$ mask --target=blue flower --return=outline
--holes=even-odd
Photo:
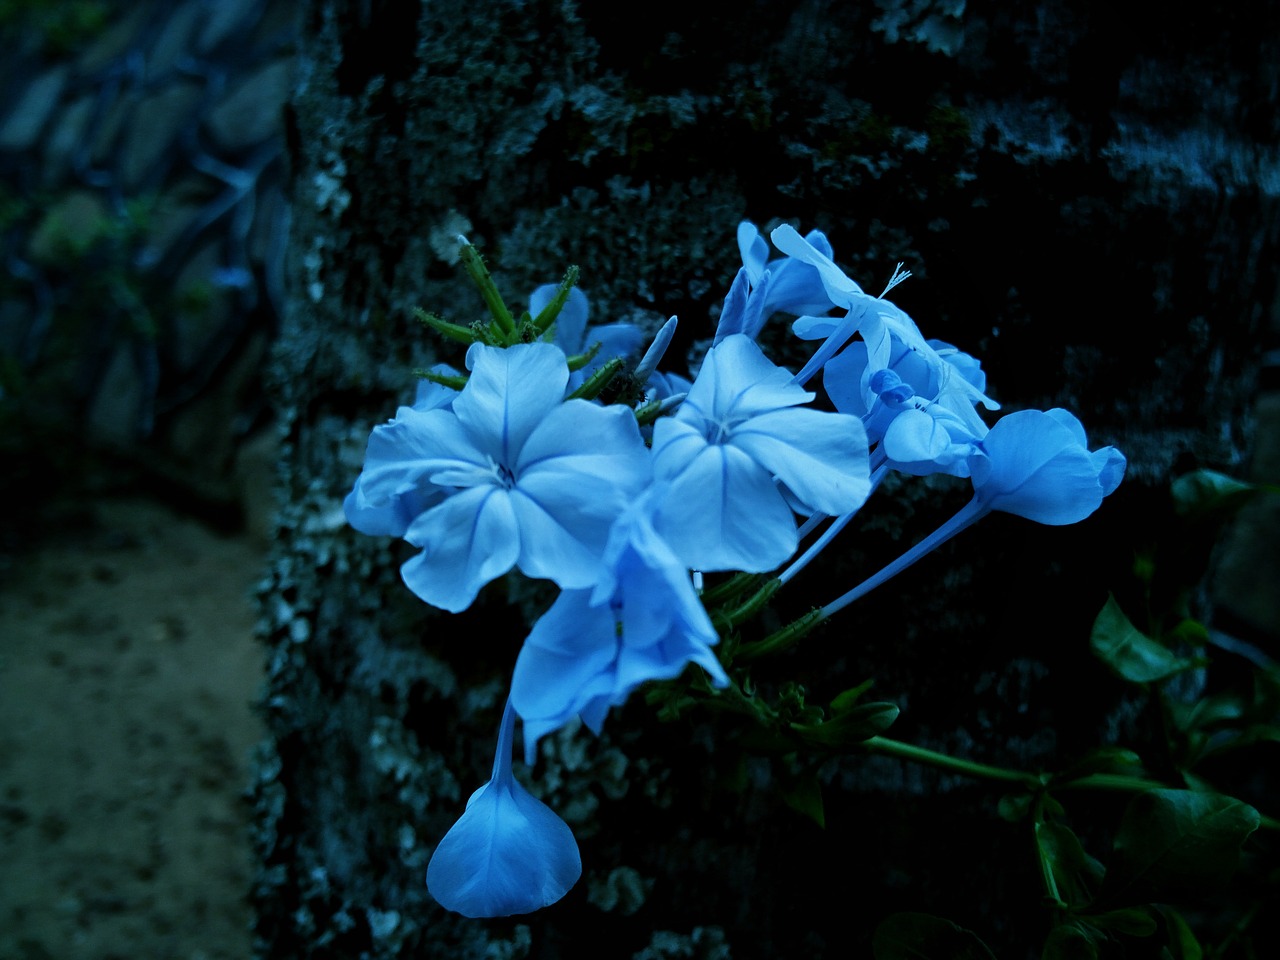
[[[879,452],[895,470],[917,475],[940,473],[968,477],[968,459],[988,428],[974,409],[973,392],[984,397],[985,375],[976,359],[941,341],[926,340],[927,352],[909,347],[905,342],[893,340],[886,365],[873,369],[865,342],[854,342],[826,363],[823,372],[823,385],[837,410],[859,416],[867,428],[869,443],[880,444]]]
[[[718,322],[715,344],[736,333],[743,333],[754,340],[766,322],[776,311],[797,314],[821,314],[831,309],[819,271],[809,263],[789,257],[769,260],[767,243],[752,222],[744,221],[738,225],[737,238],[743,264],[732,284]],[[824,234],[814,229],[804,240],[830,258],[833,250]]]
[[[427,889],[443,907],[471,918],[507,916],[532,912],[556,902],[575,884],[581,874],[581,859],[571,829],[553,811],[533,796],[513,777],[512,750],[515,713],[509,700],[503,714],[491,780],[470,796],[465,812],[436,847],[426,873]]]
[[[770,362],[750,338],[735,333],[710,350],[691,389],[675,416],[659,420],[654,427],[654,468],[657,479],[669,485],[657,514],[657,529],[687,566],[702,570],[766,571],[785,561],[796,550],[797,534],[791,503],[806,511],[837,515],[855,510],[870,491],[866,437],[861,421],[852,416],[796,407],[815,396],[793,382],[788,372]]]
[[[677,677],[689,661],[700,664],[720,687],[729,682],[711,648],[719,639],[691,584],[687,568],[652,527],[651,506],[668,493],[657,487],[631,507],[614,524],[605,552],[601,581],[591,590],[565,590],[534,626],[519,654],[512,682],[512,702],[523,720],[527,760],[533,764],[537,740],[559,728],[576,715],[597,734],[610,707],[622,704],[636,687],[647,681]]]
[[[1127,461],[1119,450],[1109,446],[1090,453],[1084,429],[1077,418],[1067,411],[1056,407],[1048,411],[1026,410],[1006,415],[993,426],[970,461],[976,503],[987,510],[1008,512],[1043,524],[1060,525],[1076,523],[1096,511],[1103,498],[1115,490],[1123,477]]]
[[[551,579],[564,588],[584,587],[595,582],[601,552],[613,520],[650,479],[649,460],[632,412],[622,407],[606,408],[580,400],[562,401],[569,374],[564,353],[553,345],[540,343],[499,349],[477,344],[467,353],[471,377],[448,409],[401,409],[396,428],[372,444],[365,469],[371,476],[430,483],[431,503],[410,522],[403,536],[424,552],[401,566],[405,583],[424,601],[455,613],[469,606],[482,586],[516,566],[529,577]]]

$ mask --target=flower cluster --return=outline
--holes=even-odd
[[[658,369],[674,329],[673,317],[630,371],[631,395],[601,403],[602,385],[641,350],[642,333],[629,323],[588,327],[588,300],[571,283],[538,288],[519,322],[510,316],[484,270],[475,271],[495,321],[471,331],[432,320],[446,334],[471,341],[463,373],[444,367],[432,370],[414,402],[370,435],[364,470],[344,504],[350,524],[366,534],[402,537],[421,551],[402,566],[403,581],[422,601],[452,613],[468,609],[485,585],[511,571],[554,583],[561,591],[527,636],[515,664],[491,780],[473,795],[462,818],[438,845],[427,875],[428,887],[441,904],[469,916],[496,916],[533,911],[562,897],[582,871],[569,827],[516,781],[512,771],[515,719],[521,719],[526,763],[535,765],[539,740],[577,718],[598,734],[609,712],[645,682],[672,679],[695,664],[709,689],[729,686],[732,678],[715,650],[720,637],[699,595],[703,571],[768,574],[790,563],[771,583],[784,585],[834,538],[891,469],[917,475],[939,472],[971,479],[975,497],[951,522],[889,567],[820,610],[824,619],[993,509],[1049,524],[1074,523],[1091,513],[1122,479],[1125,458],[1112,447],[1090,453],[1080,423],[1065,410],[1021,411],[987,426],[977,408],[994,409],[979,362],[946,342],[925,339],[911,318],[887,299],[868,295],[835,264],[826,237],[782,226],[770,235],[783,256],[770,261],[768,243],[750,223],[737,231],[743,264],[726,298],[715,339],[692,382]],[[766,322],[777,312],[792,314],[797,337],[820,342],[811,359],[795,375],[771,361],[755,341]],[[806,384],[819,373],[832,410],[817,407]],[[830,518],[826,531],[797,559],[801,538]]]

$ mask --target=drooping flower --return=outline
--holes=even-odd
[[[504,710],[491,779],[469,798],[465,812],[438,844],[426,871],[427,890],[443,907],[471,918],[507,916],[532,912],[556,902],[575,884],[581,874],[580,854],[570,828],[551,809],[530,794],[514,777],[512,763],[515,712],[509,699]]]
[[[976,501],[987,509],[1012,513],[1050,526],[1076,523],[1093,513],[1105,497],[1115,490],[1123,477],[1127,460],[1117,448],[1108,446],[1092,452],[1088,451],[1086,434],[1079,420],[1065,409],[1057,408],[1046,411],[1029,410],[1012,413],[997,421],[969,461]]]
[[[685,565],[702,570],[764,571],[783,563],[795,550],[798,536],[790,502],[807,511],[838,515],[854,510],[865,500],[870,490],[865,431],[857,417],[797,407],[815,396],[793,382],[789,372],[771,363],[750,338],[737,333],[709,350],[696,380],[676,415],[655,423],[653,448],[655,477],[670,485],[657,514],[656,527]]]
[[[426,479],[444,494],[409,523],[403,537],[424,551],[401,566],[404,581],[423,601],[453,612],[467,608],[483,585],[516,566],[529,577],[550,579],[566,589],[594,584],[609,527],[626,503],[648,483],[650,472],[649,460],[632,413],[623,407],[603,407],[579,400],[562,401],[569,374],[564,353],[552,344],[534,343],[499,349],[477,344],[467,354],[471,377],[448,409],[401,410],[400,427],[377,447],[373,470]]]
[[[622,704],[636,687],[649,680],[675,678],[689,662],[698,663],[721,687],[729,682],[711,648],[719,638],[692,586],[687,569],[652,526],[652,507],[668,494],[659,488],[651,490],[615,521],[604,555],[601,579],[593,589],[565,590],[534,626],[518,657],[512,684],[512,702],[523,720],[527,759],[532,765],[538,739],[558,729],[576,715],[597,734],[610,707]]]

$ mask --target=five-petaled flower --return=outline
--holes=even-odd
[[[653,451],[656,478],[668,487],[657,512],[657,528],[685,564],[700,570],[766,571],[784,562],[797,548],[797,532],[791,504],[805,511],[836,515],[857,509],[870,492],[867,447],[863,425],[853,416],[797,407],[815,396],[793,382],[789,372],[771,363],[749,337],[736,333],[709,350],[696,380],[676,414],[655,423]]]
[[[549,579],[566,589],[593,585],[609,527],[628,501],[646,486],[650,477],[649,458],[631,410],[563,399],[569,373],[564,353],[552,344],[534,343],[499,349],[476,344],[467,355],[470,379],[448,409],[400,410],[398,432],[370,450],[365,471],[398,470],[404,475],[424,478],[443,494],[409,523],[403,537],[424,551],[401,566],[404,581],[423,601],[455,613],[468,608],[483,585],[516,566],[529,577]]]

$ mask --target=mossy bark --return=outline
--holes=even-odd
[[[275,957],[863,956],[877,921],[898,908],[938,912],[978,931],[1005,958],[1036,954],[1047,927],[1025,829],[994,818],[995,791],[883,758],[855,756],[824,764],[826,831],[786,809],[768,763],[743,757],[733,724],[697,712],[663,725],[637,696],[595,741],[586,731],[555,737],[535,774],[536,788],[576,829],[585,877],[560,905],[529,917],[480,924],[444,913],[422,882],[431,849],[485,777],[509,671],[538,597],[491,586],[473,611],[452,618],[426,610],[397,580],[406,545],[361,536],[345,526],[339,504],[358,473],[367,432],[413,394],[413,370],[452,356],[411,319],[417,305],[466,324],[482,313],[478,295],[434,249],[462,225],[487,256],[500,287],[515,301],[578,263],[596,322],[682,320],[675,358],[705,340],[738,261],[733,232],[739,219],[781,217],[828,232],[840,261],[870,289],[904,260],[915,276],[894,295],[926,332],[980,356],[1005,409],[1065,405],[1080,414],[1096,444],[1118,443],[1130,457],[1130,480],[1090,521],[1060,530],[995,516],[806,640],[798,652],[756,670],[763,685],[797,678],[818,702],[871,676],[878,696],[902,704],[899,737],[989,762],[1054,769],[1093,744],[1144,736],[1143,704],[1088,658],[1088,629],[1108,590],[1126,591],[1134,551],[1156,537],[1169,512],[1159,492],[1175,468],[1236,465],[1246,449],[1255,346],[1275,294],[1275,169],[1266,166],[1277,123],[1267,100],[1280,61],[1265,9],[1208,4],[1189,23],[1153,13],[1123,28],[1103,3],[1046,2],[1018,12],[994,3],[703,3],[664,23],[646,7],[598,3],[311,0],[292,124],[294,165],[293,300],[271,378],[285,442],[277,547],[260,595],[271,666],[265,705],[271,732],[256,783],[260,954]],[[829,599],[965,500],[961,486],[916,481],[889,485],[848,533],[842,558],[798,579],[776,615]],[[768,334],[782,351],[785,325]]]

